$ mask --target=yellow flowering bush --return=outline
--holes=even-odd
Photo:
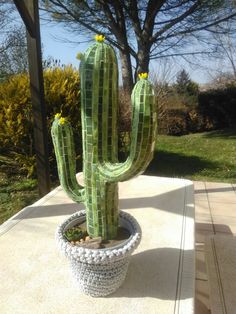
[[[4,153],[10,155],[18,156],[19,162],[29,175],[35,174],[35,162],[33,128],[33,122],[32,107],[29,86],[29,78],[27,74],[21,74],[10,77],[7,81],[0,84],[0,145],[1,149],[0,153]],[[52,147],[50,131],[51,124],[55,114],[60,112],[63,117],[68,117],[76,131],[81,135],[80,112],[80,80],[78,71],[71,66],[59,67],[50,68],[44,71],[44,79],[45,97],[47,116],[50,160],[52,169],[56,170],[54,156],[52,151]],[[76,138],[77,153],[80,155],[81,151],[81,140]]]

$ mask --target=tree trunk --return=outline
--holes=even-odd
[[[147,72],[147,73],[149,72],[150,54],[150,49],[149,45],[146,44],[146,45],[142,43],[138,45],[138,50],[136,62],[135,75],[135,80],[136,82],[138,78],[138,74]]]
[[[133,78],[131,60],[130,55],[128,51],[120,51],[121,68],[122,74],[123,87],[124,91],[130,95],[131,95],[134,83]]]

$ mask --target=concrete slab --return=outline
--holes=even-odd
[[[221,233],[226,233],[232,235],[233,235],[234,228],[231,227],[233,226],[229,224],[228,219],[229,219],[227,216],[227,220],[225,221],[225,225],[222,220],[223,219],[215,220],[214,218],[214,225],[213,223],[214,230],[216,234]]]
[[[210,308],[209,299],[209,292],[208,281],[206,280],[196,280],[196,285],[195,304],[195,313],[198,314],[208,314],[210,313],[209,308]]]
[[[196,230],[195,240],[198,245],[200,243],[204,244],[205,242],[206,237],[212,235],[214,235],[214,231],[208,230]]]
[[[236,195],[233,188],[232,184],[222,183],[206,182],[206,188],[208,196],[210,202],[215,201],[213,202],[226,203],[232,203],[236,204]]]
[[[220,233],[222,232],[232,234],[236,234],[236,217],[234,216],[225,216],[225,217],[221,215],[218,216],[216,215],[213,216],[213,221],[215,228],[216,231]]]
[[[205,249],[206,247],[206,254],[207,268],[209,276],[210,289],[211,309],[212,313],[217,314],[224,314],[222,313],[234,314],[236,307],[236,271],[235,267],[236,263],[236,237],[231,236],[227,235],[215,235],[207,239]]]
[[[236,208],[235,199],[236,193],[235,184],[231,184],[208,182],[194,182],[195,191],[196,233],[196,277],[195,312],[197,314],[209,313],[210,304],[209,295],[209,290],[208,273],[205,272],[205,241],[207,236],[222,235],[224,236],[236,234]],[[219,296],[215,296],[216,300]],[[206,188],[204,191],[204,185]]]
[[[209,231],[214,232],[214,227],[212,223],[211,222],[207,223],[209,222],[197,222],[196,220],[195,225],[195,227],[197,231]]]
[[[210,204],[212,217],[214,218],[214,216],[232,217],[236,217],[236,203],[227,203],[211,201]]]
[[[195,216],[196,222],[203,223],[212,223],[212,219],[208,201],[196,200],[196,197],[195,200],[195,207],[196,211]]]
[[[206,201],[208,200],[207,196],[207,192],[205,186],[205,182],[199,181],[195,181],[193,182],[194,184],[194,193],[195,201]]]
[[[196,250],[195,257],[196,255],[196,279],[199,280],[208,280],[207,272],[206,268],[205,253],[206,252]]]
[[[191,182],[186,180],[141,176],[120,185],[120,208],[132,214],[139,221],[143,234],[141,243],[138,249],[132,257],[126,281],[118,291],[109,297],[95,299],[81,294],[77,289],[76,283],[72,281],[68,264],[65,258],[60,256],[55,246],[54,235],[57,225],[72,213],[82,208],[82,205],[78,205],[71,202],[59,187],[38,202],[22,211],[9,220],[0,227],[0,249],[1,253],[0,266],[0,275],[1,279],[0,292],[1,297],[0,304],[1,313],[13,314],[22,313],[65,313],[76,314],[81,312],[98,314],[147,313],[155,314],[172,313],[194,313],[194,282],[195,276],[194,253],[194,218],[193,187]]]

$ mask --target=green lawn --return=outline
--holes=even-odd
[[[32,203],[38,199],[38,195],[37,182],[35,179],[28,179],[23,175],[19,173],[19,170],[15,162],[4,157],[0,155],[0,224],[26,206]]]
[[[157,145],[157,150],[154,157],[145,174],[151,175],[186,178],[194,180],[219,181],[224,182],[236,183],[236,130],[226,130],[197,134],[193,134],[179,137],[167,136],[158,136]],[[38,198],[37,185],[36,180],[26,178],[17,170],[17,166],[14,161],[10,161],[2,156],[0,156],[0,224],[24,207],[33,203]]]
[[[145,173],[151,175],[186,178],[194,180],[217,181],[235,183],[236,181],[236,129],[232,130],[216,131],[197,134],[192,134],[178,137],[168,136],[158,136],[155,155],[153,160]]]

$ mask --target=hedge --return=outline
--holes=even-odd
[[[203,92],[199,95],[199,102],[198,106],[201,113],[209,119],[214,126],[215,129],[218,129],[228,127],[232,127],[236,125],[236,85],[231,85],[224,88],[218,89],[214,89]]]

